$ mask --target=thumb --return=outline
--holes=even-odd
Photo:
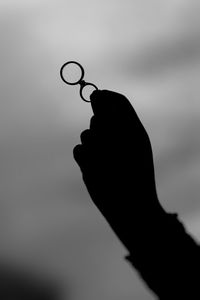
[[[113,119],[120,117],[120,121],[121,119],[129,117],[134,118],[134,117],[138,119],[138,117],[133,107],[128,99],[123,95],[112,91],[106,90],[96,90],[90,95],[92,110],[93,108],[94,115],[104,117],[111,117],[111,115]]]

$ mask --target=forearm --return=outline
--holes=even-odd
[[[185,231],[184,227],[175,214],[167,214],[160,220],[160,224],[153,223],[153,226],[149,225],[146,229],[146,234],[140,238],[132,236],[132,243],[128,249],[130,254],[126,257],[136,269],[149,287],[160,299],[198,299],[200,293],[197,273],[200,267],[199,257],[200,255],[200,248],[187,232]]]

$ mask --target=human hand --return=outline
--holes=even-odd
[[[117,93],[105,90],[99,91],[93,91],[91,98],[91,103],[94,115],[91,119],[90,128],[82,132],[81,137],[82,144],[78,145],[74,148],[74,156],[81,169],[84,181],[92,199],[111,225],[118,222],[123,219],[129,220],[136,225],[142,218],[142,221],[154,218],[163,210],[158,200],[156,190],[152,150],[150,141],[148,135],[131,104],[125,96]]]

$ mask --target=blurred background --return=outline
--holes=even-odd
[[[89,127],[89,121],[92,115],[91,107],[80,99],[78,86],[73,87],[65,85],[59,77],[59,70],[62,64],[69,60],[78,60],[85,68],[85,79],[95,84],[101,89],[110,89],[124,94],[130,99],[150,136],[153,145],[158,193],[162,205],[169,211],[178,213],[190,232],[198,239],[200,235],[200,136],[199,132],[200,120],[199,83],[200,69],[200,21],[199,16],[200,2],[196,0],[108,0],[0,0],[0,38],[1,42],[0,61],[1,70],[0,89],[1,93],[0,112],[0,260],[26,268],[53,278],[61,283],[63,290],[63,300],[132,300],[150,300],[155,299],[135,272],[124,259],[126,252],[103,218],[91,202],[83,183],[79,169],[73,159],[72,150],[79,141],[80,132]]]

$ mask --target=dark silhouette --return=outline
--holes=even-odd
[[[200,269],[200,250],[198,245],[187,233],[178,218],[177,214],[168,213],[164,210],[159,202],[156,190],[152,150],[149,138],[135,111],[127,98],[120,94],[105,90],[92,92],[91,103],[94,114],[91,120],[90,128],[81,133],[81,144],[74,147],[74,156],[81,169],[84,182],[93,201],[127,249],[129,254],[126,258],[137,270],[148,286],[160,299],[200,299],[199,280],[197,273]]]

